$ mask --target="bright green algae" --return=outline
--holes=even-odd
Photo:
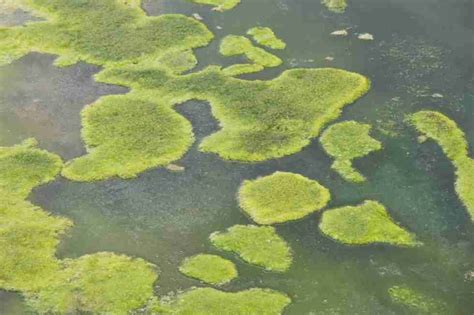
[[[282,60],[276,56],[270,53],[259,47],[255,47],[249,39],[243,36],[232,35],[228,35],[221,41],[220,48],[220,53],[225,56],[232,56],[245,55],[247,59],[248,59],[254,63],[260,65],[264,67],[276,67],[282,64]]]
[[[225,68],[222,70],[223,74],[230,76],[236,76],[244,74],[253,73],[261,71],[265,68],[264,67],[260,65],[256,64],[235,64]]]
[[[232,9],[238,5],[241,1],[239,0],[189,0],[191,1],[198,4],[210,5],[214,7],[216,11],[223,11]]]
[[[256,42],[261,45],[273,49],[285,49],[286,43],[282,40],[277,37],[270,27],[255,27],[248,30],[247,34],[253,37]]]
[[[380,142],[372,138],[369,134],[371,126],[367,124],[362,124],[355,121],[347,121],[332,125],[324,131],[321,136],[320,141],[325,151],[331,156],[335,158],[335,162],[332,164],[332,168],[339,173],[342,177],[348,181],[358,183],[365,181],[365,177],[352,167],[352,160],[363,157],[374,151],[380,150],[382,146]]]
[[[180,271],[187,276],[194,278],[213,285],[221,285],[229,282],[238,276],[238,273],[236,267],[233,262],[216,255],[204,254],[200,254],[185,259],[179,268]]]
[[[220,315],[224,314],[241,315],[277,315],[282,314],[285,307],[291,303],[291,299],[286,295],[276,291],[268,289],[255,288],[237,292],[224,292],[210,288],[196,288],[180,294],[175,298],[169,301],[164,301],[154,308],[152,308],[152,313],[184,315],[186,314],[201,315]]]
[[[288,244],[276,232],[275,228],[269,226],[239,225],[232,226],[225,232],[216,232],[210,235],[210,239],[213,245],[220,249],[234,252],[240,256],[243,260],[251,264],[257,265],[271,271],[277,271],[282,272],[288,270],[292,262],[292,255]]]
[[[444,308],[443,304],[430,297],[424,295],[418,292],[407,286],[403,285],[404,286],[395,286],[391,287],[388,291],[390,297],[393,302],[399,304],[403,305],[407,307],[418,314],[448,314]]]
[[[415,236],[405,230],[395,223],[383,205],[375,201],[368,200],[357,206],[347,206],[328,210],[323,213],[319,226],[321,231],[326,235],[331,238],[342,243],[352,245],[364,245],[374,243],[383,243],[402,246],[416,246],[421,244],[415,240]]]
[[[473,221],[474,221],[474,159],[470,158],[468,152],[468,144],[466,140],[464,132],[459,128],[455,122],[446,116],[438,112],[430,111],[421,111],[411,115],[411,121],[417,130],[438,143],[441,147],[446,155],[456,167],[456,174],[457,178],[455,188],[458,195],[466,207]]]
[[[302,218],[309,214],[321,209],[326,206],[330,199],[330,191],[317,182],[298,174],[283,172],[275,172],[274,174],[253,180],[247,180],[243,182],[238,194],[239,202],[242,209],[258,224],[270,224],[281,223]]]

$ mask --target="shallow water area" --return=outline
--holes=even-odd
[[[367,0],[350,1],[344,14],[329,12],[318,0],[275,0],[243,1],[237,8],[222,13],[211,11],[209,7],[176,0],[145,0],[142,6],[150,16],[168,13],[199,14],[216,38],[209,46],[195,50],[199,63],[195,71],[210,64],[229,65],[245,60],[239,57],[226,58],[217,53],[220,39],[229,34],[244,35],[250,27],[267,25],[288,45],[284,51],[272,51],[284,61],[282,66],[243,76],[249,79],[267,79],[277,77],[283,70],[298,67],[336,67],[363,74],[371,80],[373,86],[366,96],[345,108],[339,121],[354,120],[373,125],[372,136],[382,142],[384,148],[354,162],[354,166],[368,179],[360,185],[346,182],[330,168],[333,160],[325,154],[317,138],[297,154],[260,163],[240,163],[223,160],[216,155],[199,152],[197,146],[202,139],[219,129],[207,103],[190,101],[175,107],[193,124],[196,141],[184,157],[175,163],[185,168],[184,172],[172,172],[163,168],[152,169],[131,180],[115,179],[92,183],[76,183],[62,178],[34,190],[29,200],[50,212],[70,218],[75,224],[60,246],[58,257],[75,257],[99,251],[112,251],[143,258],[159,266],[161,276],[154,289],[160,295],[202,284],[179,273],[178,266],[184,258],[203,252],[220,255],[235,262],[239,272],[237,280],[223,286],[223,290],[233,291],[254,287],[272,288],[288,294],[293,301],[284,314],[417,314],[409,309],[391,302],[387,290],[394,285],[407,285],[446,304],[449,314],[470,314],[474,308],[472,297],[474,278],[467,276],[474,271],[474,227],[454,190],[454,167],[434,142],[418,143],[416,131],[405,123],[405,116],[422,109],[437,110],[452,118],[466,134],[470,147],[470,156],[474,157],[474,89],[472,48],[473,18],[470,0],[389,0],[385,1]],[[233,225],[252,223],[238,207],[236,194],[242,181],[272,174],[276,171],[294,172],[316,180],[331,191],[332,198],[327,208],[358,204],[368,199],[380,201],[399,224],[416,235],[425,246],[413,248],[398,248],[386,245],[350,246],[338,244],[322,235],[317,226],[322,214],[316,213],[297,221],[277,226],[277,231],[291,246],[294,256],[293,264],[287,273],[271,273],[237,259],[235,255],[215,249],[208,240],[210,233],[224,230]],[[80,136],[80,110],[103,95],[127,93],[127,88],[98,83],[92,78],[101,68],[83,63],[67,68],[54,68],[52,55],[32,53],[9,65],[0,67],[0,144],[8,147],[28,137],[37,137],[41,147],[58,154],[65,160],[82,155],[85,151]],[[0,314],[26,314],[19,295],[0,291]],[[375,41],[359,41],[355,33],[373,33]],[[339,29],[348,29],[348,37],[336,37],[328,34]]]

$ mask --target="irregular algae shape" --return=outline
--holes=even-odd
[[[271,28],[267,27],[255,27],[248,30],[247,34],[252,36],[255,41],[259,44],[266,47],[273,49],[277,49],[281,50],[286,48],[286,43],[282,40],[277,37]]]

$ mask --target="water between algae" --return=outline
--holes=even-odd
[[[346,109],[340,120],[352,119],[373,124],[373,136],[383,141],[384,149],[356,162],[356,166],[369,179],[367,183],[357,185],[346,183],[329,168],[331,161],[324,153],[317,140],[298,154],[264,163],[246,164],[223,161],[214,155],[198,153],[195,145],[179,163],[187,169],[182,173],[174,173],[161,169],[153,169],[132,180],[111,180],[92,184],[76,183],[61,179],[35,190],[30,199],[47,210],[71,218],[76,225],[62,243],[58,255],[62,257],[75,257],[99,251],[112,251],[142,257],[158,265],[162,272],[155,291],[160,295],[200,284],[178,273],[177,266],[185,257],[202,252],[217,253],[208,241],[209,234],[236,224],[249,222],[237,206],[235,195],[242,180],[269,174],[277,170],[296,172],[317,180],[332,191],[331,207],[359,203],[367,198],[381,201],[402,225],[414,232],[425,245],[415,249],[403,249],[386,246],[349,247],[337,244],[321,235],[317,228],[318,213],[300,221],[278,226],[278,231],[291,245],[295,258],[291,271],[282,274],[268,273],[237,260],[240,278],[223,289],[236,290],[252,287],[269,287],[288,293],[294,301],[285,314],[409,314],[408,310],[391,303],[386,290],[393,285],[406,284],[447,304],[450,314],[471,314],[473,310],[474,228],[454,191],[453,167],[434,143],[417,144],[415,132],[403,123],[404,115],[420,109],[439,110],[454,119],[465,132],[474,152],[474,90],[472,50],[473,13],[471,0],[351,0],[345,14],[331,14],[316,0],[271,0],[245,1],[234,10],[220,13],[182,1],[144,0],[144,7],[151,16],[166,13],[199,13],[218,39],[227,34],[241,34],[254,25],[270,26],[288,44],[287,49],[277,53],[285,62],[284,66],[255,75],[248,75],[248,79],[276,77],[284,68],[303,67],[339,67],[364,74],[372,80],[372,88],[368,95]],[[86,63],[61,70],[52,66],[53,56],[30,54],[14,64],[0,68],[0,140],[2,145],[12,145],[27,137],[35,136],[42,146],[68,159],[82,154],[84,149],[80,140],[80,109],[102,95],[127,92],[124,88],[95,83],[92,77],[99,69]],[[189,102],[176,108],[193,123],[198,141],[218,128],[206,103]],[[217,54],[217,39],[208,47],[198,50],[199,68],[215,63],[226,65],[234,63],[240,58],[223,58]],[[26,313],[19,295],[0,291],[0,313],[17,315]],[[349,33],[368,32],[376,36],[373,42],[360,41],[353,34],[346,38],[333,38],[328,33],[341,28],[350,28]],[[325,56],[335,57],[333,62],[324,61]],[[435,93],[443,94],[443,98],[431,97]]]

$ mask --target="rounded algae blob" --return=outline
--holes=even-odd
[[[62,261],[63,269],[52,277],[49,284],[28,300],[29,304],[40,313],[68,313],[78,311],[90,312],[96,314],[127,314],[131,311],[144,306],[153,296],[153,285],[157,278],[154,266],[141,259],[136,259],[121,255],[106,252],[82,256],[77,259],[67,259]]]
[[[251,264],[257,265],[271,271],[277,271],[282,272],[288,270],[292,262],[292,255],[288,244],[276,232],[275,228],[269,226],[239,225],[232,226],[225,232],[216,232],[210,235],[210,239],[213,245],[220,249],[234,252],[240,256],[243,260]]]
[[[282,314],[285,307],[291,303],[291,299],[286,295],[277,291],[267,289],[255,288],[237,292],[224,292],[211,288],[196,288],[180,294],[175,298],[170,301],[163,302],[157,306],[155,311],[158,313],[171,314],[183,314],[216,315],[230,314],[235,315],[275,315]]]
[[[369,134],[371,126],[367,124],[362,124],[355,121],[347,121],[332,125],[323,132],[320,141],[325,151],[331,156],[335,158],[332,168],[338,172],[345,179],[352,182],[361,182],[365,181],[365,177],[352,167],[352,160],[365,156],[374,151],[380,150],[382,146],[380,142],[372,138]]]
[[[324,212],[319,226],[322,232],[329,237],[344,244],[355,245],[364,245],[374,243],[384,243],[403,246],[416,246],[421,244],[416,241],[414,236],[396,224],[392,219],[383,205],[375,201],[368,200],[357,206],[347,206],[329,210]]]
[[[204,282],[215,285],[221,285],[229,282],[238,276],[238,273],[236,267],[233,262],[216,255],[202,254],[186,258],[179,268],[180,271],[187,276],[198,279]]]
[[[298,174],[283,172],[275,172],[274,174],[254,180],[247,180],[243,182],[238,194],[240,206],[257,224],[272,224],[285,222],[299,219],[326,206],[330,199],[330,191],[317,182]]]

